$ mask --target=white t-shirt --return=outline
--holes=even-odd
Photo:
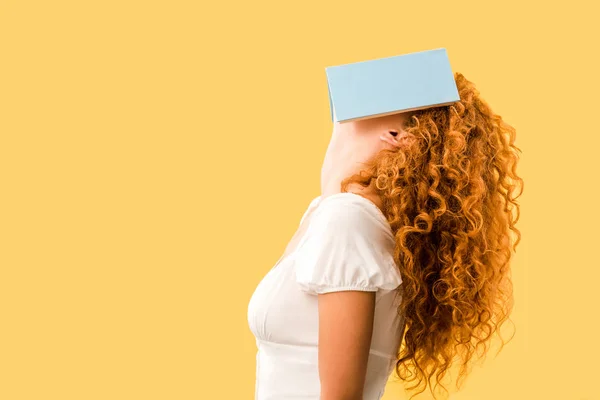
[[[364,400],[379,400],[383,395],[386,383],[395,366],[396,356],[400,345],[403,316],[397,311],[402,296],[396,289],[403,282],[393,257],[395,242],[389,223],[379,208],[371,201],[355,193],[338,193],[324,197],[322,201],[320,196],[311,201],[300,222],[312,211],[308,226],[294,250],[277,262],[258,284],[248,304],[248,323],[257,343],[255,400],[318,400],[320,396],[320,382],[318,368],[318,293],[348,290],[376,291],[376,300],[373,331],[364,390]]]

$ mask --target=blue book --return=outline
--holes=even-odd
[[[444,48],[436,49],[353,63],[326,67],[326,72],[332,121],[341,122],[372,118],[402,112],[452,104],[460,99],[447,54]]]

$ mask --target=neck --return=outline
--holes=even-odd
[[[331,137],[322,166],[321,173],[321,191],[323,196],[341,192],[341,184],[342,180],[360,171],[361,167],[361,162],[364,158],[362,142],[357,138],[353,124],[345,124],[335,123]]]
[[[372,152],[367,135],[356,128],[356,123],[335,123],[330,142],[326,152],[321,171],[321,196],[324,197],[341,192],[341,182],[345,179],[361,171]],[[366,197],[381,208],[382,202],[372,181],[371,186],[365,188],[360,185],[355,183],[349,184],[346,190]]]

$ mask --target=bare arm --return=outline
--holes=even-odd
[[[319,294],[318,300],[319,318],[319,342],[318,351],[319,373],[321,385],[321,400],[363,400],[363,393],[372,334],[375,304],[375,292],[363,291],[337,291],[329,293]]]

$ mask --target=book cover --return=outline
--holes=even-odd
[[[377,117],[401,112],[451,104],[460,100],[446,50],[441,48],[365,61],[326,67],[326,73],[332,122],[342,122]]]

